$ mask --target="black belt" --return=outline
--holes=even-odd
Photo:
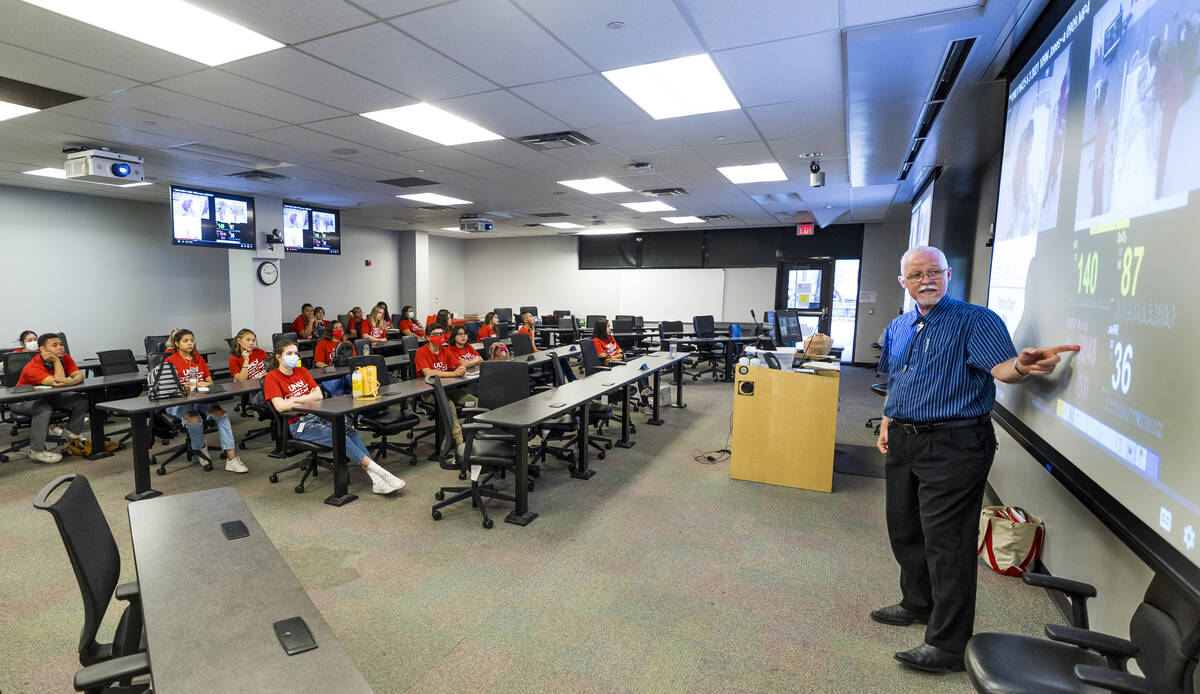
[[[986,424],[990,423],[990,414],[969,418],[944,420],[928,422],[921,422],[893,418],[891,422],[900,425],[907,434],[927,433],[938,430],[957,428]]]

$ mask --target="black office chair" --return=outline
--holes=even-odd
[[[105,376],[131,373],[137,373],[139,368],[132,350],[110,350],[97,352],[102,371]],[[144,387],[141,382],[106,389],[106,400],[117,400],[136,397],[143,393]],[[132,427],[108,433],[109,436],[123,435],[117,442],[119,446],[132,437]]]
[[[585,320],[585,330],[589,333],[592,331],[597,320],[606,319],[606,315],[594,314],[587,314]]]
[[[149,674],[139,588],[136,581],[118,585],[121,564],[120,555],[109,525],[86,477],[77,473],[59,476],[41,489],[33,503],[36,509],[47,511],[54,518],[81,592],[84,611],[84,620],[78,646],[79,662],[86,667],[104,664],[83,677],[84,689],[97,691],[114,682],[131,689],[125,691],[146,691],[145,684],[134,690],[133,678]],[[97,642],[98,631],[113,597],[128,604],[120,615],[111,644]],[[64,484],[66,488],[56,501],[50,502],[50,496]],[[77,690],[81,679],[76,675]],[[96,676],[103,669],[105,677]]]
[[[578,435],[579,419],[573,411],[555,418],[546,420],[539,424],[535,432],[539,439],[538,447],[531,453],[528,470],[531,477],[540,477],[540,464],[548,454],[567,463],[569,470],[574,471],[576,457],[574,450]],[[534,391],[543,391],[564,385],[566,381],[562,363],[558,358],[550,358],[549,362],[553,377],[553,385],[537,386]]]
[[[332,457],[324,458],[320,455],[324,453],[333,454],[330,447],[309,441],[291,437],[287,419],[292,415],[286,416],[278,412],[264,393],[264,403],[270,412],[279,441],[279,449],[285,458],[303,454],[302,458],[272,472],[269,476],[269,482],[273,484],[278,483],[280,474],[294,470],[302,470],[302,476],[294,490],[298,494],[304,493],[306,482],[310,476],[317,478],[320,466],[332,470],[334,466]]]
[[[558,338],[559,343],[566,345],[578,341],[580,337],[578,325],[573,317],[568,316],[559,318],[557,327],[562,330],[566,330],[568,332],[560,332]]]
[[[1097,595],[1093,585],[1042,574],[1026,573],[1023,577],[1025,583],[1058,591],[1071,598],[1074,626],[1046,625],[1045,632],[1049,640],[1019,635],[995,633],[976,633],[967,644],[964,659],[968,676],[976,691],[991,694],[1014,692],[1117,692],[1195,694],[1200,656],[1200,601],[1163,575],[1156,575],[1148,586],[1142,602],[1132,614],[1127,640],[1087,630],[1086,599]],[[1127,659],[1135,658],[1144,678],[1126,672]]]
[[[869,417],[865,424],[866,428],[870,428],[874,427],[874,434],[879,437],[882,421],[882,417]],[[886,382],[871,384],[870,389],[873,393],[886,398],[888,391]]]
[[[510,333],[514,332],[508,323],[500,322],[495,329],[497,339],[505,339],[509,337]]]
[[[556,319],[560,319],[573,316],[572,312],[569,310],[554,310],[553,314]]]
[[[144,337],[144,343],[145,351],[147,356],[157,354],[161,354],[165,352],[167,341],[170,335],[152,335]]]
[[[588,436],[588,444],[598,450],[600,459],[605,459],[605,450],[613,448],[613,439],[601,435],[605,426],[623,421],[615,414],[612,406],[606,401],[594,400],[588,403],[588,425],[596,427],[596,433]],[[591,338],[583,338],[578,343],[581,353],[584,371],[587,376],[612,369],[602,364]],[[621,394],[622,398],[626,396],[625,392]],[[631,424],[631,431],[635,430]]]
[[[513,321],[513,310],[510,308],[494,308],[493,311],[499,318],[501,324],[511,324]]]
[[[30,429],[32,417],[14,409],[9,405],[0,405],[0,421],[10,426],[10,435],[13,437],[8,448],[0,451],[0,462],[8,462],[7,454],[16,452],[29,443],[24,440],[18,441],[16,437],[22,429]],[[9,352],[2,355],[4,367],[3,385],[7,388],[15,387],[20,378],[21,370],[40,353],[35,352]],[[59,426],[69,421],[69,413],[62,411],[54,411],[51,415],[51,426]],[[61,443],[62,439],[48,436],[48,440],[52,439]]]
[[[499,338],[495,337],[486,337],[481,341],[482,345],[480,353],[483,359],[487,360],[489,356],[491,345],[495,343]]]
[[[297,333],[289,330],[282,332],[272,334],[271,345],[272,348],[276,344],[283,338],[287,338],[293,341],[297,341],[300,339]],[[289,323],[287,327],[291,327]]]
[[[499,471],[515,470],[516,464],[516,445],[525,445],[525,442],[515,442],[512,435],[499,432],[486,424],[470,422],[462,424],[464,442],[456,446],[451,436],[444,437],[437,457],[444,460],[452,454],[455,468],[471,478],[469,487],[444,487],[434,494],[437,503],[432,506],[432,518],[436,521],[442,518],[441,509],[467,499],[480,511],[483,528],[490,529],[494,525],[487,512],[484,499],[495,499],[515,503],[515,497],[499,493],[492,481]],[[452,425],[450,403],[438,378],[432,376],[426,380],[434,390],[437,414],[444,430],[449,431]],[[491,367],[523,366],[523,364],[511,362],[491,362],[485,365]]]
[[[660,321],[658,325],[659,341],[659,349],[663,351],[669,350],[671,340],[675,338],[683,338],[683,325],[682,321]],[[678,353],[690,353],[695,351],[695,346],[690,344],[679,344],[675,346]],[[682,367],[686,367],[695,363],[691,358],[684,360]],[[675,385],[673,381],[671,385]]]
[[[534,353],[535,351],[532,338],[529,334],[517,332],[512,334],[510,348],[514,357],[526,356]]]
[[[615,333],[623,333],[623,335],[615,335],[615,339],[627,357],[631,357],[638,356],[646,352],[639,348],[639,338],[628,335],[634,331],[634,319],[631,317],[618,317],[614,319],[612,330]]]
[[[719,380],[724,370],[725,345],[716,343],[697,344],[695,362],[697,369],[688,372],[693,381],[697,381],[701,375],[712,373],[715,380]],[[715,338],[715,324],[713,316],[693,316],[693,329],[697,338]]]
[[[366,356],[372,353],[371,346],[371,340],[368,338],[360,338],[352,341],[355,351],[356,356]]]
[[[355,428],[372,433],[373,437],[367,448],[376,462],[382,461],[386,456],[388,451],[396,451],[408,456],[410,465],[415,465],[418,458],[414,451],[417,441],[413,440],[406,444],[401,444],[387,439],[412,430],[421,422],[418,416],[402,411],[392,413],[387,405],[359,412]],[[380,387],[388,385],[391,380],[385,364],[384,357],[377,355],[350,358],[348,366],[354,369],[365,366],[375,366]]]
[[[477,404],[472,407],[464,407],[459,410],[459,416],[467,421],[480,413],[495,409],[529,396],[531,381],[528,362],[504,361],[495,361],[485,369],[481,365],[480,376],[476,383],[477,395]],[[530,477],[538,477],[541,469],[531,457],[527,470]],[[460,479],[466,479],[465,472],[460,475]],[[530,432],[531,440],[536,432]],[[504,477],[503,469],[499,476]]]
[[[249,441],[264,435],[270,435],[273,441],[277,438],[277,432],[271,407],[260,399],[256,401],[245,395],[240,405],[243,417],[254,417],[261,422],[268,422],[265,426],[254,428],[244,434],[238,445],[242,449],[247,449]]]
[[[479,321],[472,320],[474,321],[467,321],[463,324],[468,333],[469,343],[473,343],[478,342],[478,332],[481,325]]]

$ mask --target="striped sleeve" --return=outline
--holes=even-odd
[[[881,347],[881,353],[877,368],[877,374],[885,374],[889,372],[890,354],[889,354],[893,339],[893,330],[894,320],[889,323],[884,332],[884,338]]]
[[[976,312],[974,323],[969,331],[966,348],[968,365],[989,373],[994,366],[1017,356],[1017,352],[1005,325],[999,316],[991,310],[983,309]]]

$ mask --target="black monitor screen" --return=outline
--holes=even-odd
[[[172,242],[177,245],[246,249],[256,249],[255,233],[254,202],[252,198],[185,187],[171,186],[172,230]]]
[[[781,310],[775,312],[777,327],[776,333],[778,337],[778,341],[785,345],[792,345],[803,341],[802,329],[797,312],[793,310]]]
[[[337,210],[320,208],[294,203],[284,202],[283,207],[283,230],[285,251],[334,255],[340,254],[340,215]]]

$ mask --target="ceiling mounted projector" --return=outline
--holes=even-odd
[[[492,219],[476,216],[478,215],[462,215],[459,221],[459,230],[463,232],[475,233],[482,232],[488,232],[494,230],[494,223]]]
[[[142,182],[144,178],[143,161],[141,157],[104,150],[89,149],[69,153],[64,167],[67,179],[119,185],[138,182]]]

